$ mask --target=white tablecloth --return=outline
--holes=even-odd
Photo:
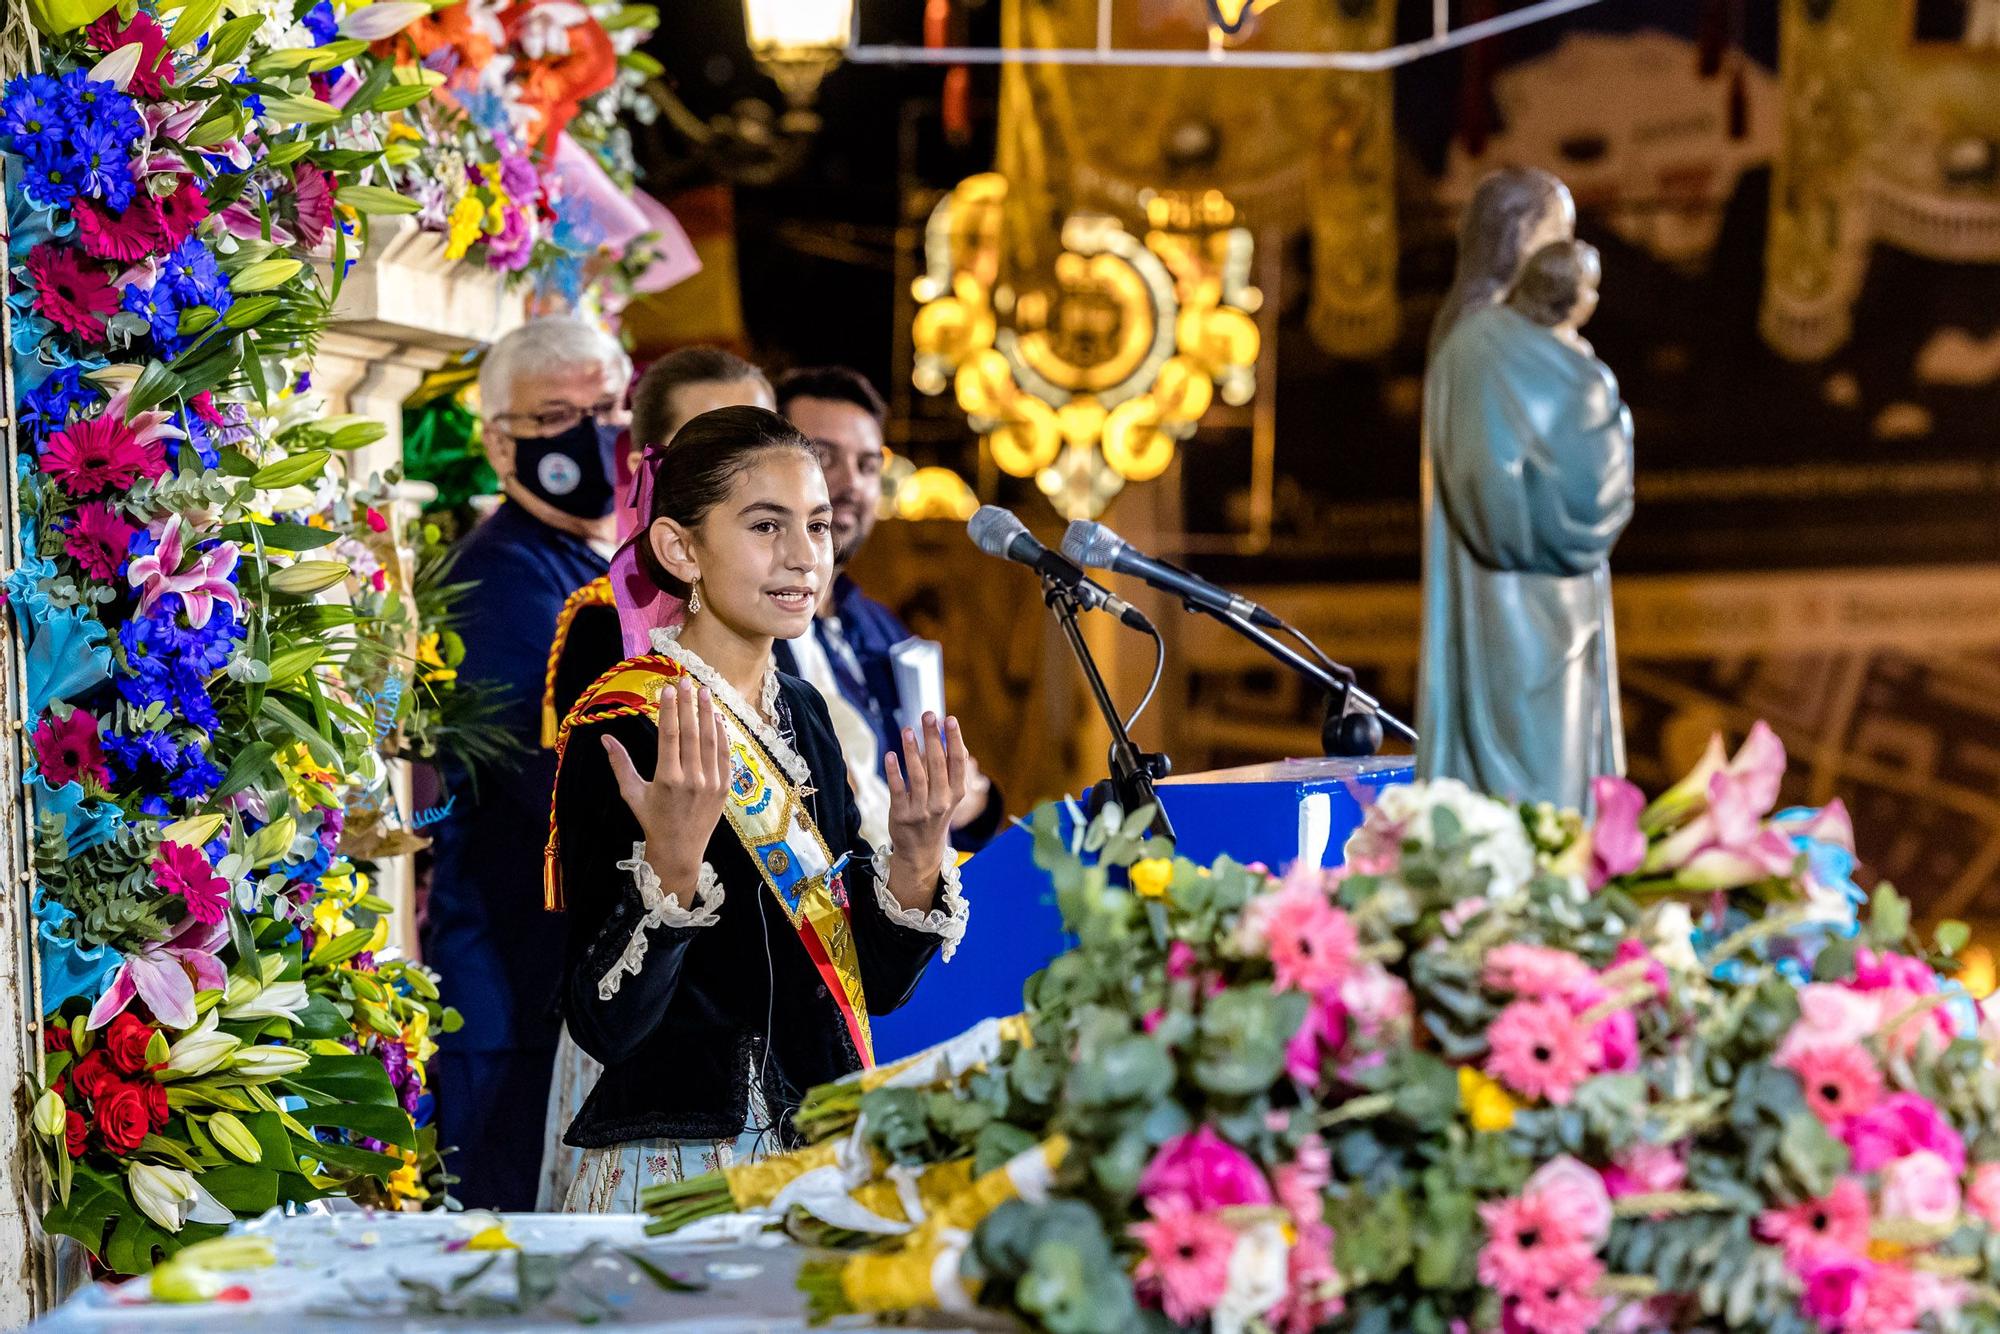
[[[90,1286],[31,1328],[44,1334],[155,1334],[166,1330],[205,1334],[343,1334],[488,1329],[549,1331],[578,1329],[577,1320],[560,1314],[498,1318],[411,1314],[400,1278],[442,1287],[495,1255],[462,1249],[467,1238],[498,1221],[526,1253],[572,1255],[595,1243],[632,1249],[679,1279],[706,1285],[701,1292],[665,1292],[613,1257],[572,1269],[566,1281],[610,1299],[617,1311],[608,1325],[620,1329],[731,1334],[803,1334],[808,1328],[794,1278],[804,1250],[771,1236],[750,1245],[696,1245],[646,1237],[639,1215],[481,1214],[379,1214],[353,1211],[292,1217],[271,1216],[238,1226],[240,1232],[271,1237],[277,1251],[277,1265],[228,1276],[250,1292],[248,1301],[176,1305],[151,1302],[149,1278]],[[479,1282],[479,1291],[510,1297],[517,1291],[511,1253],[499,1252],[501,1259]],[[843,1319],[831,1327],[851,1327],[864,1322]]]

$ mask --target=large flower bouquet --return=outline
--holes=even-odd
[[[648,1193],[660,1230],[735,1225],[708,1215],[746,1212],[838,1249],[806,1265],[801,1282],[817,1315],[992,1305],[1060,1334],[1152,1328],[1577,1333],[1593,1330],[1893,1331],[2000,1328],[2000,1073],[1972,1002],[1909,949],[1907,908],[1886,888],[1858,919],[1849,834],[1840,808],[1773,816],[1783,750],[1761,725],[1732,760],[1717,745],[1694,775],[1650,805],[1622,780],[1599,781],[1596,819],[1491,801],[1447,780],[1382,792],[1336,872],[1193,864],[1161,855],[1140,817],[1036,815],[1037,849],[1077,945],[1030,981],[1027,1013],[906,1062],[816,1091],[796,1118],[806,1150]]]
[[[366,664],[404,651],[368,601],[378,581],[352,540],[373,510],[346,502],[338,457],[381,436],[379,423],[327,416],[310,394],[310,350],[369,215],[415,208],[393,190],[385,155],[345,141],[357,123],[416,105],[435,81],[367,57],[368,43],[427,11],[427,5],[204,0],[174,5],[56,0],[37,5],[42,67],[0,89],[20,512],[21,564],[5,578],[5,596],[25,647],[45,1056],[33,1116],[51,1167],[50,1230],[76,1237],[113,1271],[136,1272],[241,1214],[338,1193],[385,1203],[423,1198],[437,1161],[422,1067],[436,1034],[455,1025],[427,973],[386,951],[388,908],[343,846],[350,810],[384,785],[372,710],[349,683]]]

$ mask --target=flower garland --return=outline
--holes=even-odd
[[[45,1052],[32,1100],[55,1199],[44,1225],[81,1241],[107,1271],[137,1273],[240,1216],[338,1194],[385,1206],[437,1199],[438,1156],[424,1066],[458,1017],[439,1004],[434,976],[388,949],[390,904],[372,893],[365,857],[395,851],[374,814],[388,807],[379,698],[400,674],[448,685],[448,642],[395,587],[386,477],[349,484],[336,458],[383,435],[380,423],[328,416],[311,390],[311,351],[347,269],[368,239],[371,215],[413,214],[409,122],[446,76],[373,53],[433,9],[412,0],[234,0],[186,5],[70,0],[34,7],[42,66],[0,88],[11,347],[19,431],[20,561],[0,585],[25,651]],[[479,159],[502,163],[495,187],[530,197],[537,225],[563,223],[518,144],[471,134]],[[533,275],[549,254],[506,249],[506,212],[486,248]]]
[[[1933,968],[1966,942],[1964,926],[1946,923],[1931,956],[1913,952],[1907,905],[1886,887],[1858,914],[1851,834],[1841,807],[1772,814],[1786,761],[1776,737],[1760,724],[1733,757],[1717,742],[1689,778],[1650,804],[1622,779],[1598,780],[1593,825],[1571,812],[1508,806],[1446,779],[1382,792],[1336,871],[1189,864],[1144,837],[1148,814],[1038,812],[1035,850],[1078,944],[1028,983],[1028,1012],[896,1065],[813,1091],[796,1117],[807,1150],[641,1193],[658,1232],[743,1209],[848,1253],[807,1260],[799,1279],[815,1317],[990,1305],[1055,1334],[1112,1329],[1420,1330],[1545,1334],[1741,1330],[1859,1334],[2000,1327],[2000,1023]]]

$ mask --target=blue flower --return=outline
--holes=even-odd
[[[116,129],[100,121],[91,120],[75,125],[71,130],[74,155],[72,165],[77,174],[77,187],[80,192],[101,199],[112,212],[121,211],[132,201],[136,189],[129,149],[132,140],[118,138]]]
[[[220,784],[224,775],[220,769],[211,763],[198,745],[189,744],[183,754],[181,766],[167,787],[171,795],[187,800],[194,800],[205,796]]]
[[[190,408],[184,408],[175,414],[174,422],[185,434],[188,447],[194,450],[204,468],[215,468],[219,462],[219,455],[213,444],[213,430],[199,413]]]
[[[83,367],[74,364],[51,371],[39,386],[22,397],[21,424],[38,449],[67,424],[74,409],[91,407],[103,399],[101,393],[85,380]]]
[[[143,798],[139,804],[139,810],[143,814],[162,819],[168,818],[173,814],[172,807],[165,797],[155,794]]]
[[[106,129],[115,141],[129,143],[144,138],[145,127],[132,99],[107,80],[92,80],[86,70],[74,69],[62,75],[60,81],[69,99],[70,124],[75,125],[86,123]]]
[[[132,736],[113,729],[100,735],[108,759],[128,776],[138,775],[144,767],[150,766],[163,774],[170,773],[179,765],[182,750],[165,731],[142,731]]]
[[[253,120],[264,115],[264,105],[260,96],[253,93],[244,97],[242,105]],[[231,82],[238,85],[256,82],[248,69],[242,69]],[[225,164],[226,170],[240,170],[231,166]]]
[[[75,199],[81,171],[66,158],[55,160],[37,157],[27,159],[23,182],[23,191],[29,202],[42,209],[52,210],[67,209]]]
[[[180,307],[171,288],[162,281],[147,289],[131,283],[125,287],[122,306],[125,311],[138,315],[146,324],[162,360],[171,360],[181,348],[182,340],[179,334]]]
[[[228,309],[233,300],[227,281],[211,252],[201,240],[190,236],[162,264],[161,277],[178,303],[183,306],[206,305],[220,312]]]
[[[320,0],[302,16],[300,21],[313,36],[315,45],[324,45],[335,39],[338,27],[338,21],[329,0]]]
[[[56,78],[43,74],[29,74],[10,82],[0,97],[0,144],[26,157],[59,149],[64,137],[63,91]]]

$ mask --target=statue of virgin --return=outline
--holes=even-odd
[[[1423,639],[1419,678],[1417,769],[1422,777],[1452,777],[1504,798],[1586,808],[1591,777],[1624,768],[1608,568],[1609,552],[1631,516],[1632,493],[1631,422],[1614,377],[1575,330],[1596,303],[1595,251],[1573,244],[1574,206],[1565,185],[1544,171],[1507,168],[1481,181],[1463,223],[1457,277],[1433,328],[1424,407],[1425,550]]]

